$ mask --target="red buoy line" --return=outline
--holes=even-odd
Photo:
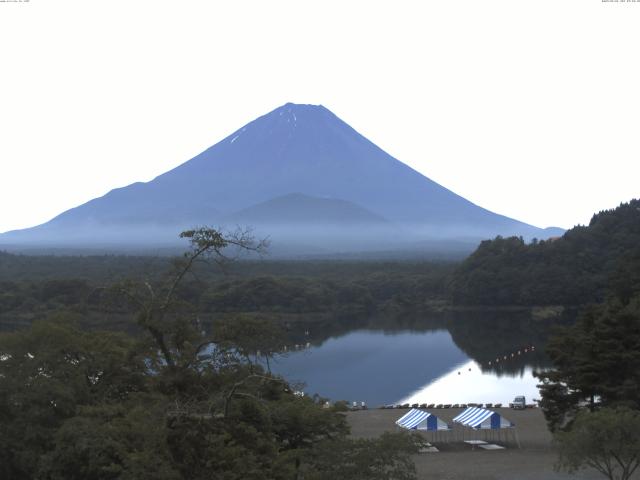
[[[535,345],[530,345],[506,355],[498,356],[493,360],[488,361],[486,365],[489,366],[500,364],[500,362],[505,362],[512,359],[516,358],[525,354],[530,353],[535,351]]]

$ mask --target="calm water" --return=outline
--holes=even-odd
[[[507,403],[517,395],[526,395],[528,403],[533,398],[539,398],[531,366],[526,361],[534,354],[523,350],[527,340],[509,337],[505,341],[485,342],[482,351],[483,361],[474,360],[458,346],[447,329],[426,331],[402,330],[392,332],[363,329],[354,331],[325,340],[319,345],[292,352],[272,363],[272,370],[283,375],[290,382],[305,382],[304,392],[311,395],[316,393],[333,400],[364,401],[370,406],[394,403]],[[495,356],[502,361],[503,370],[495,370]],[[477,345],[472,342],[469,350],[473,350]],[[494,367],[488,366],[490,357]]]

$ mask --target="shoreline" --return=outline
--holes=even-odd
[[[506,446],[505,450],[487,451],[475,449],[461,441],[448,442],[433,440],[430,433],[422,433],[425,439],[441,450],[436,453],[422,453],[413,456],[419,480],[447,480],[452,479],[487,480],[595,480],[602,477],[597,471],[581,471],[574,475],[553,471],[558,457],[553,446],[553,438],[546,425],[542,411],[538,408],[515,410],[506,407],[492,409],[515,424],[521,448],[512,442],[489,440],[493,443]],[[368,409],[344,413],[351,428],[351,435],[356,438],[375,438],[386,432],[396,432],[400,430],[395,424],[396,420],[406,413],[407,409]],[[448,423],[464,409],[426,409]],[[474,432],[467,430],[468,439],[474,438]],[[481,433],[477,433],[478,439],[484,439]]]

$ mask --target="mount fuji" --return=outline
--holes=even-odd
[[[416,248],[430,242],[467,241],[474,244],[480,239],[503,235],[544,238],[561,234],[561,228],[541,229],[482,208],[447,189],[389,155],[323,106],[288,103],[249,123],[192,159],[146,183],[134,183],[62,213],[45,224],[0,235],[0,244],[81,247],[172,244],[181,230],[196,225],[232,226],[251,225],[258,236],[270,236],[275,247],[297,245],[311,252],[386,250]]]

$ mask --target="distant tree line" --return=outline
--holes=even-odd
[[[205,318],[222,314],[245,313],[287,316],[292,319],[322,315],[328,318],[349,317],[367,318],[378,312],[389,309],[415,309],[434,301],[445,301],[447,297],[447,278],[455,264],[432,262],[283,262],[265,261],[261,262],[237,262],[224,273],[196,264],[175,292],[185,304]],[[27,326],[34,321],[43,319],[52,313],[62,310],[77,316],[80,323],[86,327],[126,329],[131,317],[130,306],[106,297],[104,286],[128,280],[155,281],[171,266],[170,259],[110,256],[102,257],[29,257],[0,253],[0,331]],[[59,276],[54,275],[59,266]]]
[[[450,290],[453,303],[463,305],[580,305],[603,302],[607,291],[614,289],[622,296],[627,295],[640,283],[640,200],[634,200],[615,209],[601,212],[593,216],[589,226],[578,226],[568,231],[560,238],[543,241],[535,240],[528,244],[521,238],[514,237],[506,238],[499,237],[482,242],[476,251],[459,265],[452,277]]]

